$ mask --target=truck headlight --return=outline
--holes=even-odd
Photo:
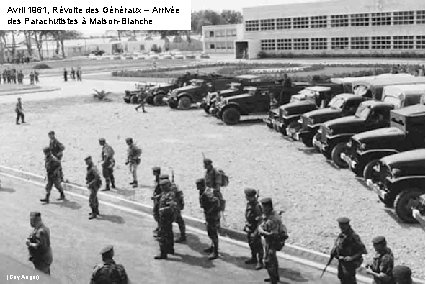
[[[359,148],[361,149],[359,150],[365,150],[366,148],[366,144],[365,143],[361,143]]]
[[[348,144],[347,142],[347,147],[350,148],[352,147],[352,140],[349,140]]]
[[[333,135],[334,131],[333,129],[329,128],[328,127],[327,131],[329,135]]]
[[[393,177],[396,177],[400,175],[401,174],[401,170],[396,168],[393,168],[391,172]]]
[[[308,120],[308,124],[311,125],[315,124],[314,123],[314,119],[313,118],[309,118]]]

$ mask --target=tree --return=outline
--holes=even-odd
[[[65,58],[66,58],[64,47],[64,40],[75,39],[81,37],[81,33],[77,31],[73,30],[52,30],[47,32],[47,34],[54,38],[58,44],[61,49],[62,57]]]
[[[231,10],[223,10],[220,15],[221,15],[221,17],[225,22],[227,24],[237,24],[242,22],[243,18],[242,14],[240,12]]]
[[[44,57],[43,56],[42,45],[45,38],[47,38],[49,31],[43,30],[35,30],[33,31],[34,35],[34,38],[39,55],[40,61],[43,61]]]

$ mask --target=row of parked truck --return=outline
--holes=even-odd
[[[205,112],[222,120],[227,125],[235,125],[246,115],[266,115],[265,122],[268,127],[295,141],[299,141],[321,153],[337,167],[350,169],[359,177],[364,178],[368,186],[376,192],[387,208],[394,208],[397,216],[404,222],[412,223],[418,221],[424,223],[424,184],[425,134],[424,113],[425,77],[415,77],[409,74],[386,74],[364,77],[333,78],[330,83],[313,84],[308,82],[293,82],[286,78],[279,79],[255,75],[244,75],[229,77],[212,74],[205,75],[186,73],[168,84],[160,86],[145,86],[133,92],[127,91],[124,100],[131,103],[137,103],[144,99],[151,105],[167,105],[173,109],[189,109],[195,104],[201,105]]]

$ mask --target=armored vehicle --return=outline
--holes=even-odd
[[[134,104],[139,104],[146,97],[146,93],[148,89],[154,86],[153,84],[148,83],[140,84],[142,83],[138,83],[134,85],[136,90],[131,91],[129,90],[125,90],[125,93],[123,98],[124,102]]]
[[[367,180],[367,184],[373,191],[377,193],[380,200],[384,203],[387,208],[394,208],[396,214],[403,222],[410,223],[416,222],[412,210],[413,206],[419,203],[420,196],[425,194],[425,149],[418,149],[400,153],[382,158],[379,162],[377,166],[373,168],[372,178]]]
[[[390,128],[382,128],[357,134],[352,137],[348,144],[348,151],[341,154],[342,159],[346,161],[352,171],[358,176],[363,175],[365,179],[370,179],[374,167],[382,157],[405,151],[416,149],[420,149],[425,147],[425,105],[415,105],[391,111],[390,120]]]

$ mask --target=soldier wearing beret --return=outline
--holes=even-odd
[[[280,216],[273,210],[272,199],[270,198],[263,198],[261,201],[263,214],[262,218],[263,218],[262,222],[258,228],[259,234],[263,237],[264,257],[264,263],[270,277],[264,281],[273,283],[271,284],[276,284],[280,282],[280,278],[278,269],[279,265],[276,253],[276,242],[278,238],[280,228],[282,224]]]
[[[220,217],[220,201],[218,197],[214,194],[212,188],[206,188],[205,179],[198,179],[196,182],[197,189],[199,192],[200,207],[204,210],[207,232],[209,237],[211,241],[211,246],[203,251],[209,253],[210,253],[208,259],[211,260],[219,258],[218,247],[219,249],[219,241]]]
[[[91,279],[90,284],[102,284],[106,283],[127,284],[129,283],[128,277],[123,265],[114,263],[116,262],[113,259],[114,253],[113,246],[110,245],[105,247],[105,248],[101,250],[102,259],[103,263],[96,266],[94,268]]]
[[[92,158],[93,157],[89,156],[85,158],[85,162],[87,166],[86,171],[86,184],[89,190],[90,190],[89,201],[89,205],[92,211],[90,214],[89,220],[96,218],[99,214],[99,204],[97,196],[98,191],[102,183],[102,181],[99,175],[98,171],[93,163]]]
[[[387,247],[387,243],[385,237],[381,236],[373,238],[373,244],[376,254],[371,265],[367,265],[366,273],[372,275],[374,279],[373,283],[378,284],[394,284],[393,276],[392,274],[394,263],[394,259],[392,251]]]
[[[99,141],[99,145],[102,146],[102,173],[106,183],[105,187],[102,191],[109,191],[110,189],[110,184],[113,189],[115,189],[115,178],[113,174],[113,169],[115,165],[114,155],[115,153],[112,147],[108,144],[104,138],[100,138]]]
[[[49,139],[50,139],[49,143],[49,147],[53,156],[55,156],[60,162],[63,156],[63,152],[65,149],[64,145],[55,137],[55,133],[54,131],[50,131],[48,134]],[[63,180],[63,174],[62,167],[61,165],[60,172],[60,178],[62,182]]]
[[[128,156],[127,160],[125,164],[129,165],[129,169],[132,174],[133,180],[130,184],[131,184],[133,188],[137,188],[138,186],[137,171],[138,165],[139,165],[141,161],[140,157],[142,153],[142,150],[138,147],[136,145],[133,140],[133,138],[127,138],[125,139],[127,146],[128,144]]]
[[[165,179],[160,181],[160,185],[162,193],[159,202],[159,227],[160,225],[159,234],[160,254],[154,257],[156,259],[167,259],[167,254],[174,254],[174,241],[173,230],[172,225],[175,219],[175,206],[176,208],[174,192],[171,189],[171,185],[169,180]]]
[[[356,269],[362,264],[363,260],[362,255],[367,253],[365,246],[362,242],[358,234],[356,234],[352,228],[349,223],[350,221],[347,217],[337,218],[341,232],[338,236],[336,240],[333,248],[331,252],[331,256],[335,258],[339,261],[338,268],[338,277],[342,284],[351,284],[356,283]]]
[[[413,282],[411,276],[411,270],[409,267],[405,266],[395,266],[393,269],[393,276],[395,283],[396,284],[412,284]]]
[[[50,274],[50,266],[53,261],[52,252],[50,245],[50,230],[43,224],[40,212],[30,212],[30,224],[34,229],[27,240],[26,244],[28,248],[30,256],[29,260],[34,264],[35,269],[44,272],[42,273]]]
[[[153,196],[151,198],[153,201],[153,215],[155,220],[157,224],[157,228],[154,231],[154,236],[157,236],[159,229],[159,198],[161,194],[160,182],[161,168],[159,167],[153,167],[152,170],[154,177],[155,177],[154,186]]]
[[[247,202],[245,215],[246,219],[246,224],[244,230],[247,234],[248,242],[251,252],[251,259],[244,262],[247,264],[257,264],[256,270],[263,269],[263,249],[261,237],[258,231],[258,227],[261,223],[262,219],[262,208],[257,198],[257,191],[251,188],[247,188],[244,190]]]
[[[17,113],[16,120],[16,124],[19,125],[19,119],[21,118],[22,123],[26,123],[24,121],[24,112],[22,104],[22,101],[20,97],[18,97],[16,106],[15,111]]]
[[[47,183],[45,188],[46,192],[45,198],[40,200],[42,202],[49,203],[50,193],[53,186],[54,185],[60,193],[60,198],[57,200],[65,200],[65,195],[61,183],[61,164],[59,160],[52,154],[50,148],[46,147],[43,151],[45,155],[45,166],[47,174]]]

